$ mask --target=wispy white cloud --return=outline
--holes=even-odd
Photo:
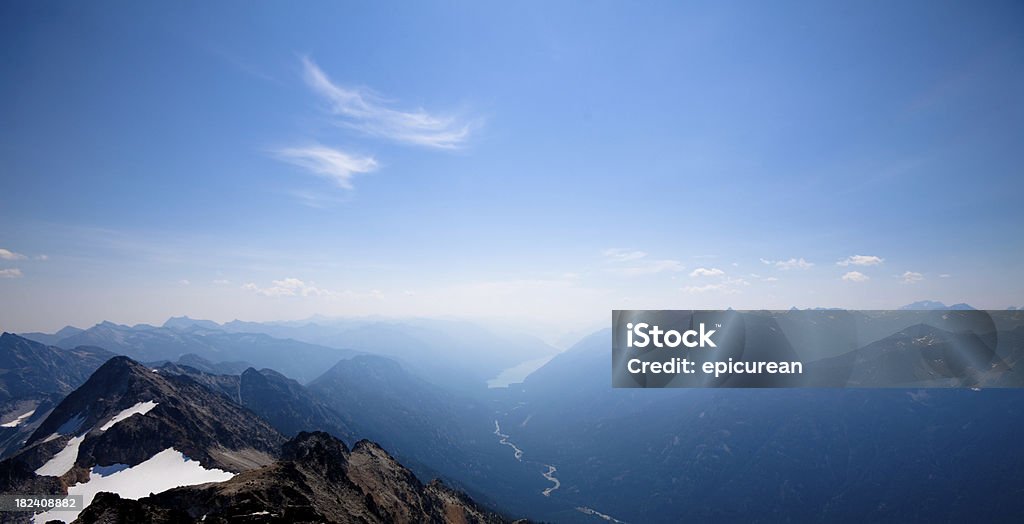
[[[689,294],[703,294],[708,293],[731,294],[737,294],[739,291],[724,284],[718,283],[720,284],[709,284],[698,286],[687,286],[682,288],[682,292]]]
[[[792,258],[788,260],[781,260],[775,261],[762,258],[759,260],[766,265],[772,265],[780,270],[785,270],[798,269],[805,270],[814,266],[814,264],[805,260],[802,256],[800,259]]]
[[[900,277],[903,283],[910,284],[918,282],[924,280],[924,276],[922,273],[910,271],[905,271]]]
[[[611,272],[628,276],[650,275],[665,272],[679,272],[684,270],[685,266],[677,260],[669,259],[649,259],[646,252],[636,250],[616,248],[610,248],[603,251],[603,256],[614,265],[607,270]]]
[[[16,268],[9,268],[7,269],[0,269],[0,278],[21,278],[23,275],[20,269]]]
[[[639,259],[647,256],[647,253],[642,251],[618,248],[608,248],[602,252],[604,257],[614,261],[620,262]]]
[[[686,268],[681,263],[675,260],[666,259],[664,260],[641,260],[634,264],[627,267],[618,268],[614,271],[629,276],[634,276],[655,274],[665,272],[680,272]]]
[[[707,285],[695,286],[686,286],[682,288],[682,292],[690,294],[699,294],[718,291],[723,291],[725,288],[725,286],[721,284],[705,284]]]
[[[316,287],[313,283],[307,283],[297,278],[291,277],[280,280],[273,280],[270,287],[262,288],[253,283],[247,283],[242,286],[242,289],[254,292],[259,295],[270,297],[300,296],[304,297],[317,296],[333,296],[336,294],[328,290]]]
[[[216,279],[212,281],[213,284],[218,285],[228,285],[232,282],[231,281],[226,279]]]
[[[336,192],[328,193],[303,189],[296,189],[287,192],[301,204],[311,208],[320,209],[324,209],[345,201],[345,198],[339,196]]]
[[[179,284],[183,286],[188,286],[191,284],[190,280],[186,279],[182,279],[178,281]]]
[[[681,289],[684,293],[691,294],[701,294],[712,293],[729,295],[741,293],[740,288],[751,285],[747,280],[740,278],[722,277],[719,282],[696,286],[686,286]]]
[[[953,277],[951,276],[953,275],[946,273],[939,275],[939,278],[943,278],[944,279],[949,278]]]
[[[41,261],[45,261],[49,260],[49,256],[45,254],[39,254],[34,257],[35,260]]]
[[[27,258],[25,255],[11,251],[6,249],[0,248],[0,259],[5,260],[23,260]]]
[[[312,90],[329,102],[331,113],[337,117],[340,124],[369,136],[378,137],[398,142],[440,149],[457,149],[463,146],[477,125],[475,121],[467,121],[455,116],[434,114],[422,109],[403,111],[388,107],[388,103],[380,97],[363,89],[342,86],[332,81],[324,71],[308,57],[303,57],[302,62],[305,81]]]
[[[842,275],[841,279],[845,281],[854,282],[862,282],[866,281],[870,279],[870,277],[858,271],[851,271]]]
[[[279,149],[273,152],[278,159],[306,169],[316,175],[324,177],[332,181],[341,188],[352,189],[351,179],[357,174],[372,172],[377,169],[378,163],[373,157],[352,155],[343,151],[318,144],[308,146]]]
[[[722,279],[722,283],[728,286],[748,286],[750,285],[748,281],[740,277],[732,278],[727,277]]]
[[[873,266],[882,264],[884,262],[883,258],[877,256],[861,255],[853,255],[837,262],[837,265],[842,266],[856,265],[859,266]]]
[[[699,267],[692,271],[689,276],[694,277],[711,277],[724,275],[726,273],[722,270],[717,268],[709,268]]]

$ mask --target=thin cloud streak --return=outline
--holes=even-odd
[[[777,269],[786,271],[796,269],[806,270],[814,266],[814,263],[806,261],[802,256],[800,259],[792,258],[788,260],[768,260],[763,258],[759,260],[764,264],[775,266]]]
[[[603,256],[608,259],[613,261],[620,262],[634,260],[646,257],[647,253],[642,251],[619,248],[609,248],[602,251]]]
[[[650,275],[665,272],[679,272],[684,270],[685,266],[675,259],[647,259],[648,253],[637,250],[618,248],[607,248],[602,253],[603,257],[609,262],[615,265],[607,270],[621,275],[630,276]]]
[[[378,167],[378,162],[372,157],[357,156],[332,148],[321,145],[314,145],[305,147],[285,148],[274,151],[275,156],[283,161],[305,169],[314,174],[331,180],[340,187],[349,190],[353,189],[351,181],[355,175],[375,171]]]
[[[312,90],[330,102],[330,112],[340,119],[338,123],[366,135],[404,143],[439,149],[457,149],[463,146],[476,126],[473,122],[466,122],[453,116],[443,116],[432,114],[422,109],[403,111],[390,108],[378,96],[364,90],[346,87],[334,83],[318,65],[307,57],[302,57],[305,82]]]

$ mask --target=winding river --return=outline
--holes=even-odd
[[[499,443],[513,448],[515,460],[522,462],[523,451],[511,441],[509,435],[502,433],[499,422],[495,420],[495,427],[494,434],[500,438]],[[554,475],[558,468],[549,464],[542,464],[549,470],[542,472],[542,476],[554,485],[542,491],[543,496],[549,497],[551,493],[560,488],[560,481]]]
[[[513,443],[509,439],[509,435],[501,433],[501,429],[498,421],[495,419],[495,429],[494,434],[500,438],[499,443],[510,447],[513,449],[516,460],[522,462],[523,451],[519,448]]]
[[[501,432],[500,424],[496,418],[494,422],[495,426],[494,434],[499,437],[499,444],[511,447],[516,461],[523,462],[524,451],[510,440],[510,436]],[[561,482],[555,475],[557,468],[549,464],[542,465],[548,469],[540,474],[553,485],[540,492],[544,497],[550,497],[552,493],[560,488]],[[581,513],[598,518],[616,524],[627,524],[622,521],[588,507],[578,506],[574,508]]]
[[[553,483],[553,486],[545,489],[542,493],[544,497],[549,497],[552,492],[560,488],[560,480],[553,476],[557,469],[555,466],[546,464],[544,465],[548,468],[547,472],[542,473],[542,476],[549,481]]]

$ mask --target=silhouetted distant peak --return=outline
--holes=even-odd
[[[902,306],[898,309],[903,310],[974,310],[975,308],[965,303],[959,303],[948,306],[941,302],[930,300],[923,300]]]
[[[57,331],[55,335],[58,339],[67,337],[75,335],[84,331],[83,329],[68,325]]]
[[[186,316],[175,317],[171,317],[161,326],[167,328],[185,330],[194,328],[213,329],[220,329],[221,325],[213,321],[200,319],[193,319],[185,315]]]
[[[404,371],[401,365],[395,360],[385,357],[373,355],[358,355],[349,359],[345,359],[340,361],[323,375],[329,375],[349,372],[353,370],[358,370],[371,373],[403,373]]]
[[[950,311],[951,310],[975,310],[975,308],[965,303],[959,303],[949,306]]]
[[[85,330],[86,333],[91,330],[100,329],[109,329],[113,330],[126,329],[130,329],[130,327],[125,325],[120,325],[116,323],[109,321],[105,320],[98,323],[89,330]]]

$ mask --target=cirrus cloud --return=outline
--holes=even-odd
[[[637,250],[617,248],[609,248],[602,252],[605,259],[613,265],[608,271],[628,276],[650,275],[665,272],[679,272],[684,270],[685,266],[679,261],[672,259],[648,259],[646,252]]]
[[[391,108],[381,97],[364,89],[343,86],[332,81],[324,71],[308,57],[301,57],[305,83],[316,93],[329,102],[329,112],[338,118],[337,124],[357,131],[365,135],[403,143],[438,149],[457,149],[463,146],[477,125],[476,121],[466,121],[455,116],[434,114],[422,109],[404,111]]]
[[[814,266],[814,263],[806,261],[802,256],[800,259],[792,258],[788,260],[769,260],[762,258],[761,262],[767,265],[771,265],[780,270],[785,270],[798,269],[805,270]]]
[[[375,171],[378,167],[378,163],[373,157],[353,155],[340,150],[317,144],[307,146],[279,149],[273,152],[278,159],[305,169],[316,175],[329,179],[341,188],[348,189],[353,189],[351,180],[355,175]]]

